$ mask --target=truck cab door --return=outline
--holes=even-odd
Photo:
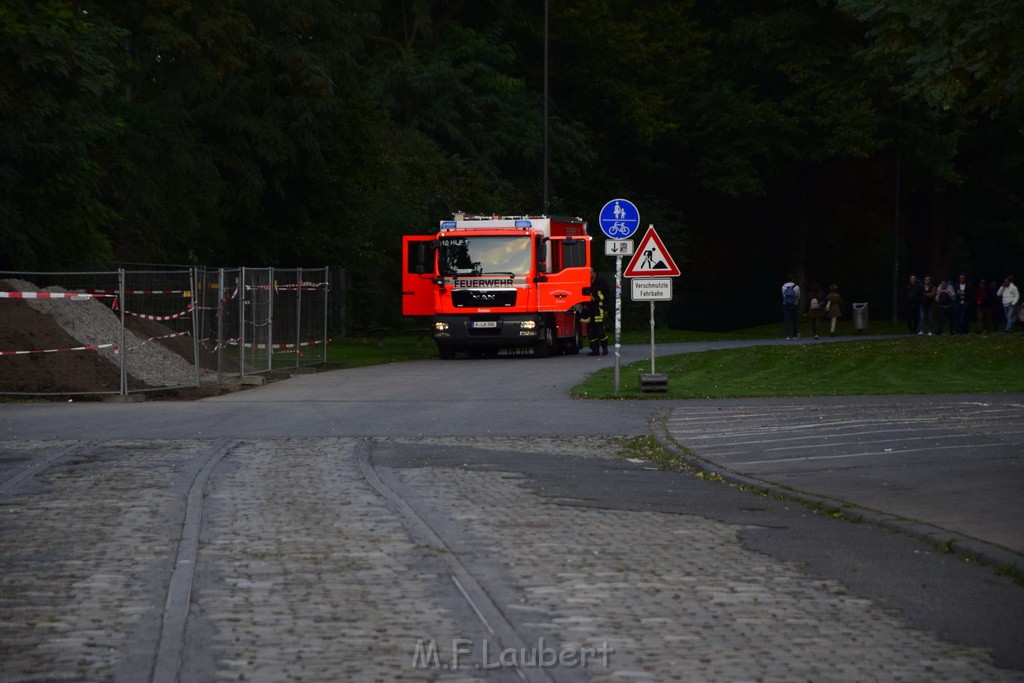
[[[402,314],[408,316],[433,316],[435,312],[435,294],[436,286],[433,279],[437,277],[435,252],[437,248],[431,245],[436,239],[432,236],[403,236],[402,276]]]
[[[589,302],[591,298],[589,292],[590,282],[590,238],[586,236],[571,238],[553,237],[549,240],[552,271],[538,278],[538,310],[546,312],[565,312],[577,304]]]

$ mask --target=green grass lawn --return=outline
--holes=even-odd
[[[731,398],[784,396],[825,396],[951,393],[1024,392],[1024,334],[999,334],[929,337],[895,337],[884,339],[827,343],[787,344],[656,357],[656,371],[669,377],[668,392],[640,392],[639,375],[650,371],[650,360],[621,367],[620,392],[615,394],[613,368],[602,369],[572,389],[572,395],[583,398]]]
[[[669,377],[668,392],[640,392],[639,375],[650,371],[650,359],[620,367],[620,391],[615,393],[613,368],[602,369],[572,389],[573,396],[595,399],[634,398],[660,399],[955,393],[1024,392],[1024,334],[1004,334],[928,337],[906,337],[901,325],[872,321],[868,333],[890,335],[887,339],[856,340],[822,343],[797,343],[656,357],[656,371]],[[326,361],[332,367],[356,367],[438,357],[431,339],[400,334],[381,338],[346,338],[330,342]],[[696,332],[655,328],[656,345],[677,342],[779,338],[782,326],[774,324],[725,333]],[[623,332],[622,344],[649,344],[650,330]],[[852,334],[848,320],[841,334]],[[558,357],[539,362],[559,363]]]
[[[430,337],[406,335],[396,335],[379,338],[373,337],[349,337],[331,341],[327,348],[327,362],[329,366],[350,368],[438,357],[436,347]]]

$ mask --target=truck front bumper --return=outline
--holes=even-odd
[[[434,320],[433,339],[440,345],[449,345],[459,347],[473,347],[531,345],[544,338],[545,323],[542,316],[535,314],[503,314],[497,315],[436,316]]]

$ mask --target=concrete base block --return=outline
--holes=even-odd
[[[642,373],[639,377],[639,384],[641,392],[666,392],[668,388],[668,375],[659,373]]]

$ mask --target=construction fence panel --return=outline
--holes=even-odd
[[[241,374],[238,343],[241,327],[239,300],[242,296],[241,268],[197,268],[198,277],[197,294],[200,302],[198,328],[200,352],[206,367],[215,372],[218,382]]]
[[[111,307],[119,287],[118,272],[12,272],[0,272],[0,394],[56,395],[73,394],[121,394],[121,322]]]
[[[120,394],[215,384],[231,377],[326,362],[328,292],[328,269],[196,268],[176,270],[42,273],[0,272],[0,394]]]
[[[272,362],[275,369],[282,369],[326,362],[327,298],[328,291],[327,268],[316,269],[274,269],[273,274],[274,283],[273,288]]]
[[[124,339],[121,352],[126,384],[124,388],[126,392],[145,391],[154,389],[199,386],[202,378],[195,347],[196,338],[193,305],[193,270],[187,269],[154,271],[120,271],[123,277],[123,289],[114,301],[114,310],[121,316],[124,326]]]
[[[239,303],[242,324],[239,342],[242,374],[256,374],[272,370],[270,347],[273,315],[271,281],[272,270],[268,268],[242,268],[243,287]]]
[[[196,352],[200,360],[201,378],[218,382],[223,378],[223,370],[219,345],[218,323],[220,319],[220,300],[222,293],[217,269],[195,268],[194,273],[193,310],[195,318],[196,340]]]

